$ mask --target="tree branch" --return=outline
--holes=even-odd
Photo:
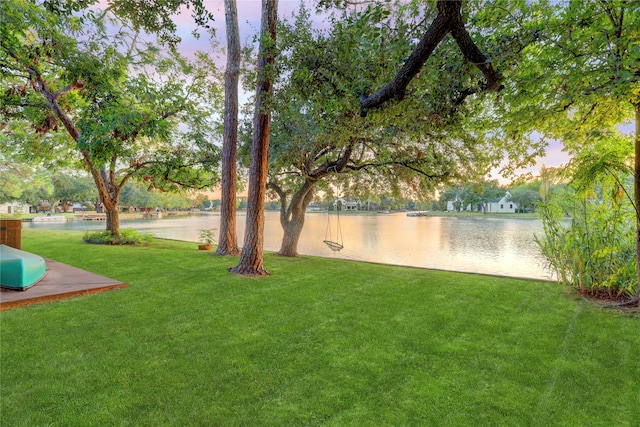
[[[58,103],[55,94],[50,89],[40,74],[36,70],[32,69],[30,71],[35,77],[35,82],[36,88],[45,98],[56,116],[62,123],[72,138],[77,142],[80,134],[78,130],[70,117],[66,114]]]
[[[310,180],[316,181],[327,175],[331,172],[340,173],[345,169],[350,159],[353,152],[353,143],[347,146],[343,154],[338,160],[331,162],[326,163],[310,172],[307,176]]]
[[[431,179],[436,178],[440,178],[445,177],[449,175],[448,173],[436,174],[431,174],[424,171],[412,165],[412,163],[423,163],[421,162],[392,161],[387,162],[371,162],[365,163],[358,165],[350,165],[346,168],[353,171],[358,171],[372,167],[393,166],[401,166],[417,173]]]
[[[453,15],[458,14],[462,5],[462,1],[458,0],[450,1],[439,0],[437,5],[438,13],[436,17],[414,50],[398,72],[391,82],[375,93],[369,96],[361,95],[360,114],[364,117],[368,109],[374,108],[380,106],[390,99],[402,100],[404,98],[407,86],[410,82],[418,73],[438,45],[450,30],[450,23]]]
[[[453,20],[452,25],[451,34],[458,45],[466,60],[474,64],[483,74],[486,80],[486,87],[491,90],[498,91],[502,89],[499,83],[501,77],[493,67],[491,62],[486,58],[475,44],[466,30],[462,21],[460,14],[458,13]]]
[[[72,83],[61,89],[53,93],[53,95],[54,99],[58,99],[61,96],[73,90],[82,88],[86,85],[84,84],[86,83],[75,80]]]
[[[276,182],[272,181],[271,181],[267,183],[267,188],[269,188],[276,192],[281,198],[284,197],[286,197],[286,193],[282,189]]]
[[[450,109],[450,113],[454,113],[457,109],[457,107],[461,105],[466,99],[469,96],[474,94],[478,92],[478,89],[474,88],[466,88],[462,90],[461,89],[460,93],[457,98],[453,101],[453,105]]]
[[[280,199],[280,221],[282,226],[284,227],[290,214],[290,206],[287,206],[287,192],[282,189],[277,183],[273,181],[269,181],[267,184],[267,188],[269,188],[276,192],[276,193]]]
[[[28,102],[21,98],[20,102],[15,103],[6,101],[7,100],[3,100],[4,104],[4,107],[28,107],[40,109],[45,110],[50,110],[50,106],[46,103],[30,102]]]
[[[461,14],[462,0],[438,0],[437,6],[438,14],[416,47],[402,67],[390,82],[377,92],[369,96],[361,95],[360,100],[360,114],[364,117],[369,109],[378,107],[391,99],[401,101],[405,96],[407,86],[417,74],[446,35],[450,32],[458,45],[466,60],[472,62],[483,74],[486,80],[486,88],[496,91],[500,91],[503,87],[499,84],[500,76],[489,61],[474,43],[464,26]]]

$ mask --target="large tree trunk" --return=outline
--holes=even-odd
[[[284,206],[286,203],[286,198],[281,197],[281,216],[280,220],[284,233],[280,249],[278,255],[283,256],[294,257],[298,256],[297,248],[302,230],[304,225],[306,209],[311,201],[313,196],[313,190],[314,182],[307,180],[304,185],[293,197],[289,206]]]
[[[638,287],[635,297],[635,302],[640,302],[640,103],[634,104],[635,110],[635,152],[634,175],[634,195],[636,218],[636,257],[638,281],[637,285]]]
[[[109,181],[104,179],[99,172],[95,173],[92,170],[92,174],[97,187],[98,187],[100,200],[106,213],[106,230],[110,232],[113,236],[120,236],[119,208],[119,193],[118,189],[113,187]]]
[[[105,205],[106,217],[106,230],[110,231],[112,235],[117,236],[120,234],[119,209],[118,204],[109,203],[109,205]]]
[[[106,213],[106,230],[110,232],[114,236],[120,236],[119,210],[118,203],[119,200],[120,190],[115,182],[115,174],[112,170],[108,170],[107,167],[101,167],[99,174],[94,175],[95,180],[96,175],[100,178],[101,182],[96,182],[99,190],[99,194]]]
[[[225,103],[223,149],[222,154],[221,191],[220,231],[216,255],[237,255],[241,252],[238,247],[236,224],[236,157],[238,118],[238,89],[240,57],[239,31],[237,13],[236,0],[225,0],[225,13],[227,37],[227,67],[225,75]]]
[[[265,101],[271,92],[273,83],[270,69],[274,62],[274,49],[276,34],[277,8],[278,0],[263,0],[262,7],[262,13],[261,34],[258,67],[258,75],[251,155],[249,179],[249,187],[247,211],[245,237],[239,264],[228,270],[233,273],[248,275],[268,275],[263,265],[264,221],[264,202],[266,191],[268,164],[269,135],[271,120],[270,108]]]
[[[283,227],[284,233],[280,249],[278,253],[279,256],[294,257],[298,256],[297,248],[302,230],[304,225],[305,216],[305,212],[303,211],[292,215],[291,217]]]

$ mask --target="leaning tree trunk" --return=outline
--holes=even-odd
[[[271,121],[270,107],[266,105],[266,99],[272,90],[273,80],[271,68],[274,62],[274,49],[276,34],[277,6],[277,0],[263,0],[262,7],[262,17],[258,67],[258,75],[251,156],[249,178],[249,189],[244,243],[239,264],[228,270],[233,273],[248,275],[265,275],[270,274],[264,269],[263,256],[264,230],[264,203],[266,192],[268,165],[269,134]]]
[[[106,214],[106,230],[110,232],[113,236],[120,236],[119,206],[118,204],[119,192],[110,184],[108,177],[104,175],[104,170],[99,171],[91,168],[91,173],[98,190],[100,201]]]
[[[279,256],[294,257],[298,256],[297,248],[304,224],[305,215],[304,211],[298,213],[292,214],[291,217],[283,227],[284,233],[280,249],[278,253]]]
[[[284,233],[280,250],[277,255],[294,257],[298,255],[297,248],[304,224],[306,210],[312,199],[314,194],[313,190],[317,182],[331,173],[339,174],[345,170],[353,152],[353,145],[351,144],[346,148],[341,157],[334,163],[324,165],[316,170],[309,176],[307,176],[303,185],[293,196],[290,204],[286,207],[286,196],[284,192],[280,191],[276,184],[272,186],[280,196],[281,200],[281,211],[280,220]]]
[[[313,192],[314,182],[307,180],[301,189],[294,194],[288,207],[282,206],[280,222],[284,232],[280,250],[277,255],[291,257],[298,257],[297,249],[302,230],[304,225],[306,210],[313,197]],[[286,199],[282,198],[281,203],[286,204]]]
[[[225,75],[225,98],[224,131],[222,155],[220,228],[218,244],[216,255],[237,255],[241,252],[238,247],[236,224],[236,157],[238,122],[238,90],[240,55],[239,33],[236,0],[225,0],[225,14],[227,34],[227,67]]]
[[[119,198],[119,191],[107,179],[96,183],[99,189],[109,189],[107,190],[99,191],[99,196],[106,214],[106,231],[108,231],[114,236],[120,236],[119,206],[118,202]]]

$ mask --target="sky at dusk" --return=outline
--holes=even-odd
[[[243,44],[251,42],[255,34],[259,33],[261,12],[261,0],[237,0],[238,14],[240,29],[240,37]],[[206,33],[199,39],[194,38],[191,33],[196,28],[190,15],[190,11],[183,9],[182,13],[175,17],[175,21],[178,26],[178,33],[183,41],[180,46],[181,52],[186,55],[192,54],[196,51],[211,51],[210,41]],[[224,13],[224,0],[205,0],[205,5],[209,11],[213,13],[216,20],[213,25],[216,29],[216,36],[219,46],[216,52],[219,58],[216,62],[223,68],[225,63],[224,56],[220,49],[226,47],[226,39]],[[563,149],[562,142],[553,140],[547,148],[545,156],[537,159],[537,165],[519,172],[524,173],[529,172],[536,176],[541,165],[548,167],[557,167],[567,163],[571,158]],[[298,9],[300,0],[280,0],[278,17],[281,19],[291,17],[292,12]],[[324,27],[323,16],[314,17],[314,26],[320,28]],[[490,178],[499,179],[505,184],[509,182],[500,178],[495,170]],[[632,125],[628,125],[623,128],[625,132],[632,132]],[[241,94],[241,101],[247,99],[248,94]]]

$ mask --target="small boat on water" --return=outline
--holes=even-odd
[[[67,217],[59,215],[55,215],[53,216],[36,216],[32,218],[32,222],[60,222],[67,221]]]
[[[0,287],[23,291],[34,285],[44,277],[46,273],[46,264],[44,259],[37,255],[20,250],[4,245],[0,245]]]

